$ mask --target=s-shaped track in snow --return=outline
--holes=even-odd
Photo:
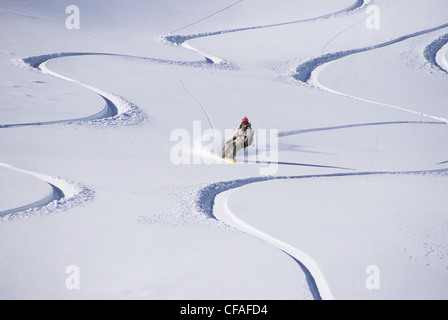
[[[241,231],[261,239],[270,245],[277,248],[285,253],[295,260],[300,266],[306,276],[308,285],[314,299],[321,300],[334,299],[331,289],[319,267],[318,262],[314,261],[312,257],[300,250],[253,227],[237,217],[228,207],[227,202],[233,190],[254,183],[277,180],[308,179],[324,178],[333,179],[341,177],[371,176],[376,175],[420,175],[425,174],[448,175],[448,169],[433,170],[381,172],[367,172],[345,173],[323,174],[296,176],[271,176],[255,177],[214,183],[203,188],[199,191],[196,204],[198,210],[211,218],[219,220]]]
[[[363,9],[371,0],[356,0],[353,4],[348,7],[338,11],[311,18],[277,23],[273,24],[254,26],[211,32],[207,32],[188,35],[180,35],[170,34],[196,24],[208,18],[224,11],[238,4],[243,1],[239,1],[219,11],[179,29],[172,32],[165,36],[161,37],[162,42],[166,42],[173,45],[179,45],[187,49],[195,52],[206,58],[209,62],[218,64],[231,65],[230,63],[221,58],[210,55],[199,50],[186,43],[188,40],[226,34],[252,30],[277,27],[294,24],[310,22],[314,22],[327,19],[331,17],[334,17]]]
[[[147,118],[146,114],[135,105],[122,97],[99,89],[63,75],[57,73],[48,68],[46,64],[50,60],[67,57],[88,56],[124,56],[115,54],[78,52],[64,52],[23,58],[16,61],[16,64],[47,74],[66,81],[72,82],[97,94],[107,103],[103,110],[90,116],[76,119],[72,119],[14,124],[6,124],[0,125],[0,128],[20,127],[27,126],[45,125],[69,123],[88,123],[91,125],[114,126],[119,125],[136,125],[144,122]]]
[[[325,86],[318,81],[318,74],[330,63],[348,56],[381,48],[396,44],[403,41],[439,30],[446,28],[448,28],[448,22],[439,26],[406,35],[400,37],[386,42],[371,46],[326,54],[309,60],[299,65],[296,69],[292,77],[299,82],[307,84],[331,93],[343,96],[361,101],[375,104],[390,108],[396,109],[442,122],[448,123],[448,119],[447,118],[429,114],[394,105],[355,96],[345,93],[337,91]],[[427,59],[430,54],[426,53]],[[439,51],[440,47],[437,47],[437,51]],[[441,42],[445,44],[446,40]]]

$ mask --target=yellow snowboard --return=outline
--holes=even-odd
[[[230,163],[236,163],[236,160],[227,158],[224,158],[222,159]]]

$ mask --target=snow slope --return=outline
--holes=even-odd
[[[76,1],[80,11],[80,29],[70,30],[66,27],[68,1],[4,1],[0,3],[0,35],[3,44],[0,53],[0,166],[0,219],[0,298],[7,299],[448,299],[448,230],[446,190],[448,184],[447,65],[448,4],[442,0],[377,1],[347,0],[141,1]],[[257,145],[237,157],[237,164],[224,164],[219,159],[221,140],[210,154],[205,138],[197,146],[203,132],[232,133],[243,116],[248,116],[257,132]],[[175,132],[189,133],[190,139],[183,150],[189,163],[175,164],[172,157],[177,142]],[[372,17],[372,8],[378,11],[379,29],[369,29],[365,22]],[[67,286],[73,265],[77,267],[79,288]],[[278,142],[261,143],[264,132],[278,132]]]

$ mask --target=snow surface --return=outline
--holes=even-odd
[[[67,7],[75,2],[63,0],[3,0],[0,4],[0,113],[0,298],[4,299],[448,299],[448,103],[448,3],[443,0],[374,1],[350,0],[226,0],[76,1],[80,14],[80,30],[66,29]],[[248,116],[255,130],[278,131],[278,142],[250,147],[246,155],[237,154],[237,165],[219,161],[221,140],[213,153],[197,140],[197,133],[234,131],[243,116]],[[192,137],[185,151],[190,164],[175,164],[171,157],[177,142],[172,132],[188,132]],[[379,9],[379,29],[368,29],[371,7]],[[70,289],[71,265],[79,270],[79,287]]]

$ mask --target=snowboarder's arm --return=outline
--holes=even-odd
[[[233,137],[228,141],[235,141],[237,138],[239,130],[237,130]]]

